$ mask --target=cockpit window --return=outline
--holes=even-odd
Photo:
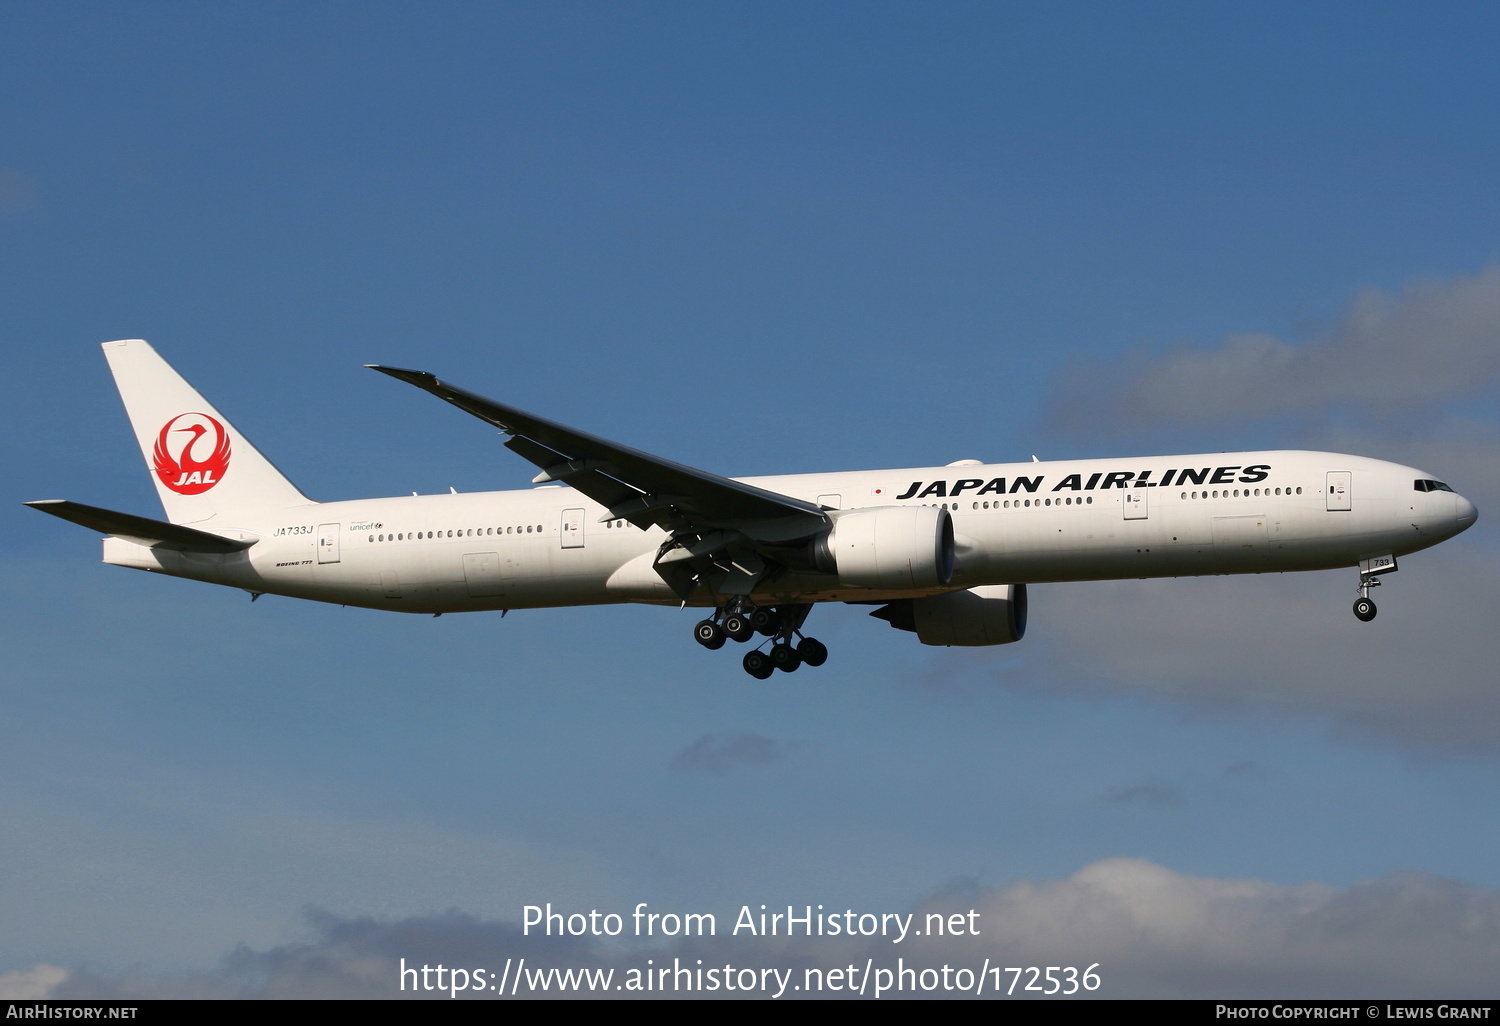
[[[1419,479],[1414,482],[1414,489],[1422,492],[1439,491],[1453,492],[1453,489],[1445,483],[1439,481],[1427,479]]]

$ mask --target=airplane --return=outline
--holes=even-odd
[[[871,614],[933,646],[983,646],[1019,642],[1026,630],[1028,583],[1303,571],[1358,567],[1357,618],[1369,622],[1377,613],[1369,592],[1406,556],[1461,533],[1478,519],[1475,505],[1428,472],[1364,457],[1308,451],[1271,451],[993,464],[967,459],[939,467],[734,479],[697,469],[568,427],[440,381],[429,373],[376,365],[370,368],[417,387],[500,429],[507,447],[539,468],[531,489],[319,502],[311,501],[142,339],[102,345],[166,515],[164,521],[63,500],[30,501],[31,507],[102,533],[104,563],[272,594],[382,610],[429,614],[634,602],[713,610],[694,626],[694,638],[708,650],[765,637],[743,657],[743,669],[757,679],[824,663],[829,650],[801,629],[815,603],[838,602],[876,606]]]

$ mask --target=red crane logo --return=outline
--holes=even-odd
[[[193,495],[205,492],[221,481],[228,468],[230,456],[230,440],[224,425],[214,417],[200,413],[183,413],[168,421],[161,429],[154,450],[154,470],[163,485],[177,494]]]

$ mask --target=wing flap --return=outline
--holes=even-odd
[[[25,505],[84,527],[143,545],[189,552],[230,553],[250,548],[256,542],[235,540],[187,527],[65,500],[39,500],[25,503]]]

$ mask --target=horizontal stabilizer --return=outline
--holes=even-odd
[[[91,529],[143,545],[189,552],[214,553],[231,553],[249,548],[256,542],[229,539],[213,534],[136,515],[103,509],[65,500],[40,500],[24,503],[28,506]]]

